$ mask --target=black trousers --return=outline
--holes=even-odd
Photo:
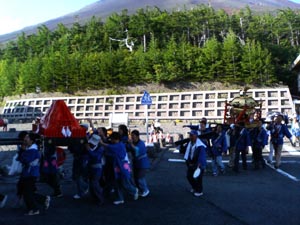
[[[37,178],[35,177],[27,177],[25,178],[21,178],[20,181],[22,185],[22,193],[24,200],[25,203],[28,210],[38,210],[40,205],[44,205],[46,198],[46,196],[36,193],[36,184]]]
[[[58,194],[62,193],[61,188],[60,182],[60,178],[58,172],[56,173],[43,174],[43,179],[45,180],[42,180],[46,183],[53,189],[54,193],[54,194]]]
[[[253,154],[254,166],[256,169],[259,168],[259,167],[260,162],[263,167],[265,166],[265,162],[262,155],[262,148],[258,147],[253,147]]]
[[[201,171],[200,175],[195,179],[193,176],[194,172],[197,168],[198,167],[194,166],[188,165],[187,168],[187,179],[190,184],[194,190],[195,192],[199,192],[199,193],[203,192],[203,172],[205,171]]]
[[[1,194],[0,195],[0,201],[2,201],[4,199],[5,195]]]
[[[235,153],[234,166],[233,170],[234,168],[234,171],[238,171],[239,169],[239,160],[240,154],[241,154],[243,169],[247,169],[247,161],[246,150],[237,150],[236,148]]]
[[[93,175],[91,175],[89,179],[89,187],[90,193],[92,197],[96,202],[100,204],[104,203],[103,189],[100,184],[100,182],[101,176]]]

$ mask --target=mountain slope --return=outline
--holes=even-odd
[[[189,9],[199,4],[203,4],[210,5],[217,9],[224,9],[227,11],[237,10],[249,6],[254,11],[273,11],[277,9],[291,8],[292,9],[300,9],[300,5],[287,0],[137,0],[99,0],[77,11],[42,23],[52,30],[56,28],[57,24],[61,23],[67,26],[71,26],[75,22],[83,23],[90,19],[93,15],[94,16],[104,19],[114,12],[120,12],[124,9],[128,9],[129,13],[134,13],[137,9],[146,7],[147,6],[156,6],[163,10],[175,10],[185,8]],[[10,40],[16,39],[21,32],[24,32],[28,35],[36,32],[37,27],[42,24],[38,24],[4,35],[0,35],[0,43],[6,42]]]

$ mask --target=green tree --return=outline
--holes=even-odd
[[[82,25],[77,22],[75,23],[74,23],[70,30],[70,32],[66,35],[69,39],[70,43],[70,47],[71,51],[70,53],[77,51],[81,51],[84,50],[83,47],[82,43],[83,43],[85,35],[86,35],[86,26],[84,25]]]
[[[222,74],[221,59],[222,59],[221,55],[221,51],[222,47],[215,37],[212,38],[208,40],[207,40],[203,47],[202,49],[201,47],[201,54],[196,60],[196,65],[198,69],[197,79],[201,81],[208,81],[216,79],[222,79]]]
[[[163,67],[163,63],[162,52],[158,47],[156,38],[152,35],[151,38],[151,40],[149,44],[149,48],[146,54],[146,61],[147,61],[149,65],[149,69],[147,74],[146,77],[146,81],[149,82],[159,82],[159,75],[157,75],[161,73]]]
[[[243,48],[243,52],[241,64],[242,70],[241,76],[243,80],[247,83],[254,83],[262,85],[270,84],[275,81],[274,80],[273,74],[274,70],[274,68],[271,62],[272,57],[271,56],[267,49],[263,49],[261,45],[255,41],[251,41],[248,39],[245,46]]]
[[[15,59],[11,61],[9,60],[2,60],[0,66],[0,75],[1,83],[0,81],[1,92],[2,96],[7,96],[12,95],[16,93],[16,85],[19,74],[20,63]]]
[[[18,78],[16,82],[16,93],[19,94],[28,93],[32,93],[36,92],[36,88],[39,87],[42,83],[41,77],[40,76],[42,68],[42,63],[39,57],[35,57],[21,64],[20,65]]]
[[[97,52],[105,49],[103,44],[102,41],[104,38],[104,31],[103,24],[100,19],[96,19],[96,17],[94,16],[87,22],[86,27],[86,33],[83,40],[81,44],[83,48],[83,51],[88,53],[93,52]]]
[[[26,37],[24,32],[22,32],[22,34],[18,37],[16,42],[18,54],[18,60],[22,62],[25,62],[28,58],[32,56],[31,51],[31,47],[27,40],[27,37]]]
[[[16,42],[12,41],[9,41],[6,46],[3,52],[3,58],[4,60],[13,61],[14,59],[18,58],[19,54],[18,49]]]
[[[222,61],[223,71],[224,75],[223,78],[225,81],[234,82],[239,82],[241,81],[240,72],[240,59],[241,55],[240,52],[241,47],[234,32],[231,29],[225,38],[223,43],[222,54]]]
[[[158,82],[168,81],[172,81],[179,80],[182,73],[182,71],[180,71],[180,67],[178,65],[178,57],[179,59],[178,50],[178,46],[176,42],[174,37],[172,37],[168,43],[166,47],[166,50],[164,50],[163,55],[163,65],[164,65],[161,72],[157,74],[158,78]]]

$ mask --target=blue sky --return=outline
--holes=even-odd
[[[44,22],[48,20],[53,19],[78,10],[87,5],[97,1],[98,0],[0,0],[1,5],[0,10],[0,35],[14,31],[19,30],[27,26],[35,25]],[[300,0],[291,0],[295,2],[300,3]]]
[[[0,8],[0,35],[24,28],[24,27],[33,25],[44,22],[48,20],[53,19],[78,10],[87,5],[97,1],[98,0],[0,0],[1,5]]]

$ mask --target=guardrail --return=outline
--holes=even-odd
[[[108,120],[111,113],[127,113],[130,120],[141,120],[145,119],[145,105],[141,104],[142,94],[130,94],[126,95],[92,96],[43,98],[8,100],[5,105],[2,113],[5,118],[12,119],[33,119],[44,114],[48,109],[54,100],[63,99],[71,111],[77,119],[85,119],[90,118],[95,119]],[[225,102],[233,99],[234,97],[239,96],[240,90],[217,90],[213,91],[176,92],[172,93],[150,93],[152,100],[152,105],[148,107],[148,119],[174,120],[178,119],[183,120],[193,120],[205,117],[210,120],[222,120],[224,112]],[[252,89],[248,90],[247,94],[255,99],[262,101],[262,105],[263,117],[269,111],[278,111],[290,115],[295,112],[294,106],[290,92],[288,88]]]

